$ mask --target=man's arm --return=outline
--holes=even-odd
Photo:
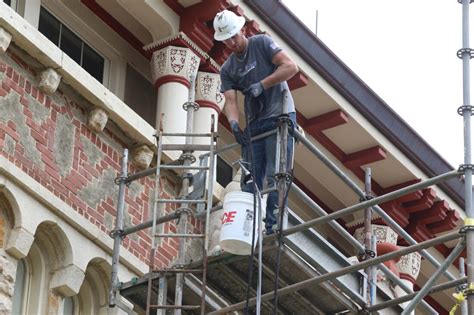
[[[274,55],[272,59],[273,64],[277,65],[277,69],[273,73],[262,80],[261,82],[265,90],[266,89],[281,82],[285,81],[289,79],[295,75],[298,71],[298,67],[294,61],[284,51],[280,51]]]
[[[236,90],[228,90],[223,93],[225,97],[225,104],[223,110],[229,122],[229,123],[234,120],[238,123],[239,121],[239,111],[237,103],[237,95]]]

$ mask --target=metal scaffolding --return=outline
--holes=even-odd
[[[335,164],[297,130],[292,131],[293,136],[332,171],[360,197],[360,203],[335,211],[330,214],[326,212],[291,181],[291,176],[288,171],[285,146],[289,133],[287,120],[282,119],[278,130],[254,137],[255,140],[277,133],[280,145],[279,168],[276,175],[276,186],[266,190],[263,194],[276,189],[279,194],[279,228],[277,233],[260,239],[258,246],[260,254],[263,246],[279,239],[278,250],[282,247],[283,239],[292,235],[324,224],[328,225],[359,252],[365,258],[358,263],[316,276],[306,280],[280,287],[278,283],[279,264],[274,273],[276,278],[274,291],[261,294],[260,281],[255,297],[212,311],[207,314],[224,314],[257,304],[257,315],[260,311],[260,304],[273,299],[276,306],[278,298],[298,291],[313,285],[329,281],[338,286],[338,277],[363,270],[366,276],[362,290],[365,301],[358,308],[369,313],[410,301],[401,314],[411,314],[419,304],[429,313],[438,314],[424,299],[426,295],[455,287],[459,288],[467,300],[461,306],[463,314],[474,314],[474,215],[472,205],[472,175],[474,167],[471,163],[471,135],[470,119],[474,112],[474,106],[470,105],[470,94],[469,61],[474,55],[474,50],[469,48],[469,5],[472,0],[457,0],[462,4],[463,32],[463,48],[458,51],[457,55],[463,62],[463,105],[458,108],[458,113],[463,116],[464,128],[464,164],[457,169],[380,196],[371,196],[371,169],[366,170],[364,191]],[[184,278],[184,272],[190,270],[199,264],[203,264],[203,274],[200,311],[204,315],[206,308],[206,270],[208,262],[207,246],[209,234],[208,225],[210,213],[221,208],[217,206],[212,209],[213,167],[215,156],[227,150],[235,148],[236,144],[214,149],[215,133],[211,129],[211,145],[207,147],[210,152],[200,156],[200,167],[191,166],[193,160],[186,154],[203,147],[193,146],[189,140],[192,136],[192,113],[188,109],[187,134],[166,134],[160,131],[157,153],[157,167],[132,175],[127,174],[128,153],[124,150],[121,175],[116,179],[119,186],[119,197],[117,213],[116,227],[111,235],[114,239],[114,252],[112,264],[111,290],[109,296],[109,305],[115,305],[116,293],[121,287],[117,274],[120,244],[123,236],[151,227],[155,236],[157,225],[180,218],[180,222],[174,237],[180,237],[174,306],[166,305],[167,296],[166,287],[168,269],[158,273],[152,268],[146,276],[148,280],[147,305],[151,305],[151,293],[155,280],[158,279],[158,302],[157,309],[174,309],[176,314],[181,314],[181,310],[192,309],[182,305]],[[415,240],[382,209],[379,204],[396,199],[402,196],[457,177],[463,177],[465,184],[465,208],[466,218],[460,231],[456,231],[419,243]],[[173,149],[182,148],[184,155],[182,169],[204,169],[202,161],[209,160],[209,180],[206,199],[196,200],[189,199],[189,177],[184,177],[181,194],[181,198],[173,201],[189,211],[175,212],[162,217],[157,216],[156,203],[172,201],[159,199],[159,186],[160,168],[171,168],[172,166],[161,165],[162,140],[163,136],[183,136],[187,138],[184,147],[174,146]],[[155,205],[153,209],[153,219],[133,227],[123,227],[123,214],[125,185],[131,181],[152,174],[156,175],[156,184]],[[418,252],[437,269],[418,292],[414,292],[382,263],[414,252]],[[407,242],[409,246],[380,256],[376,255],[374,238],[371,232],[372,211],[374,212]],[[206,225],[202,235],[205,239],[202,261],[188,264],[184,261],[186,250],[185,237],[198,237],[187,234],[186,222],[189,215],[202,218]],[[295,226],[287,227],[284,220],[287,209],[284,196],[289,188],[319,216]],[[375,300],[375,268],[380,269],[391,280],[405,291],[406,295],[392,300],[379,302]],[[360,243],[343,227],[334,220],[361,210],[365,211],[364,232],[364,244]],[[457,240],[457,244],[445,260],[441,263],[426,250],[432,247],[447,242]],[[461,259],[459,280],[447,270],[465,248],[467,252],[467,267],[464,271],[464,261]],[[189,207],[189,203],[199,203],[208,205],[204,211],[201,205],[193,213]],[[150,259],[153,264],[157,247],[154,237]],[[448,281],[441,284],[435,284],[441,275],[445,275]],[[189,107],[195,108],[194,103],[190,97]],[[259,277],[261,277],[261,265],[259,265]]]

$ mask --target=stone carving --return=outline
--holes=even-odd
[[[96,107],[90,111],[88,115],[88,127],[95,132],[98,133],[103,131],[107,123],[108,119],[108,114],[102,109],[98,107]]]
[[[220,93],[220,86],[221,84],[220,79],[220,75],[218,74],[203,72],[198,72],[197,77],[196,95],[195,98],[198,103],[204,101],[209,106],[211,103],[213,108],[219,113],[222,109],[224,104],[224,97],[222,93]],[[206,106],[207,105],[203,104],[200,106]]]
[[[414,252],[404,256],[403,255],[397,265],[400,271],[400,277],[403,279],[408,280],[414,284],[419,274],[421,267],[421,261],[422,257],[418,252]]]
[[[152,78],[154,82],[167,76],[175,76],[176,81],[179,82],[190,81],[191,76],[196,76],[200,61],[200,59],[191,49],[182,47],[168,46],[159,50],[158,50],[153,53],[151,61],[151,66]]]
[[[387,242],[395,245],[397,244],[398,234],[391,228],[387,226],[372,224],[372,232],[376,237],[377,243]],[[354,236],[362,245],[364,242],[364,227],[363,227],[356,229],[355,234],[354,232]]]
[[[50,95],[55,93],[59,85],[61,80],[61,76],[55,70],[51,68],[47,68],[47,69],[41,72],[40,75],[40,80],[39,85],[38,87],[45,93]]]
[[[154,152],[146,145],[140,145],[133,150],[132,155],[132,162],[135,167],[137,167],[138,170],[142,170],[147,169],[150,165],[152,161],[154,154]]]
[[[11,34],[7,32],[4,28],[0,27],[0,51],[1,53],[5,53],[9,46],[11,42],[12,36]]]

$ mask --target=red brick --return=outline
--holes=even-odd
[[[79,183],[80,186],[89,184],[88,180],[82,175],[77,172],[76,170],[72,169],[71,172],[70,176],[72,176],[75,182]]]
[[[69,191],[67,190],[65,186],[55,179],[54,178],[50,178],[50,182],[52,186],[53,189],[57,192],[61,194],[67,195]]]
[[[22,76],[20,76],[20,80],[19,84],[22,89],[24,89],[25,85],[25,78]]]
[[[1,62],[0,63],[0,72],[6,72],[7,68],[7,65],[5,63]]]
[[[5,81],[2,81],[2,85],[1,85],[3,90],[8,94],[9,92],[10,94],[11,89]]]
[[[6,73],[7,77],[12,78],[13,75],[13,71],[12,67],[8,66],[7,65],[7,69]]]
[[[59,172],[54,168],[47,164],[45,164],[44,168],[45,172],[51,176],[56,179],[59,179],[60,177]]]
[[[40,91],[38,91],[38,101],[42,104],[43,104],[45,99],[45,95],[44,92]]]
[[[29,80],[26,80],[25,89],[25,90],[29,95],[31,92],[31,90],[32,86]]]
[[[36,99],[38,95],[38,90],[34,85],[32,88],[32,94],[31,92],[32,97]]]
[[[19,74],[16,72],[14,72],[13,75],[13,81],[18,84],[19,82]]]
[[[25,106],[28,106],[29,105],[28,100],[28,99],[23,96],[21,96],[20,101],[21,104]],[[29,112],[30,114],[27,116],[32,117],[30,110]]]
[[[25,156],[17,153],[14,155],[17,162],[18,160],[21,164],[21,165],[25,166],[29,168],[32,168],[33,166],[33,164],[31,160],[26,158]]]

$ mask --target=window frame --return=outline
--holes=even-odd
[[[110,60],[99,50],[92,45],[86,40],[81,36],[81,32],[74,29],[69,25],[62,19],[46,6],[42,3],[39,8],[38,21],[38,31],[39,29],[39,24],[41,16],[41,10],[46,11],[52,18],[56,19],[59,23],[59,34],[58,43],[53,43],[66,54],[67,54],[61,47],[62,33],[64,27],[79,39],[81,43],[80,60],[79,62],[76,61],[81,68],[82,68],[102,84],[107,87],[108,86],[109,76]],[[84,49],[85,45],[86,45],[96,54],[103,59],[102,81],[100,81],[87,71],[83,66]],[[70,58],[74,60],[71,56]]]

